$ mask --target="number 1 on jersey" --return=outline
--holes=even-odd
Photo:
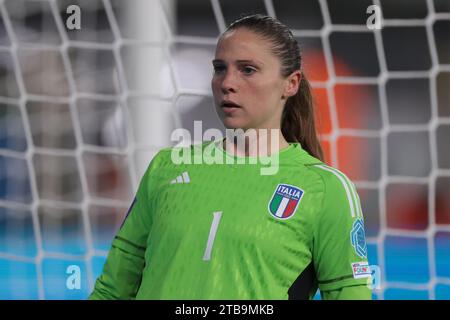
[[[206,248],[204,253],[203,260],[205,261],[209,261],[211,256],[211,253],[214,242],[215,237],[217,230],[221,217],[222,212],[221,211],[219,212],[214,212],[214,217],[212,222],[208,239]]]

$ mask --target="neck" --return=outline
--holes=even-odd
[[[232,154],[239,156],[249,156],[253,157],[258,156],[269,156],[289,146],[289,143],[287,142],[282,134],[280,129],[256,129],[249,131],[242,131],[241,135],[232,130],[227,132],[227,136],[223,143],[223,149]]]

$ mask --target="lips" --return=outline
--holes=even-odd
[[[236,103],[232,101],[228,100],[223,100],[220,105],[222,110],[225,114],[227,116],[231,116],[240,109],[242,109],[242,107]]]
[[[243,108],[240,105],[232,101],[226,100],[225,100],[221,102],[221,107],[224,108]]]

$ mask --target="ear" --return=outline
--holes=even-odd
[[[286,83],[283,94],[283,98],[287,98],[295,95],[298,91],[300,82],[302,78],[302,74],[300,70],[295,70],[294,72],[289,75],[286,79]]]

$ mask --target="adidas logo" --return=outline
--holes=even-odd
[[[179,183],[190,183],[190,178],[187,171],[185,171],[180,175],[175,178],[177,179],[173,179],[170,183],[172,184]]]

